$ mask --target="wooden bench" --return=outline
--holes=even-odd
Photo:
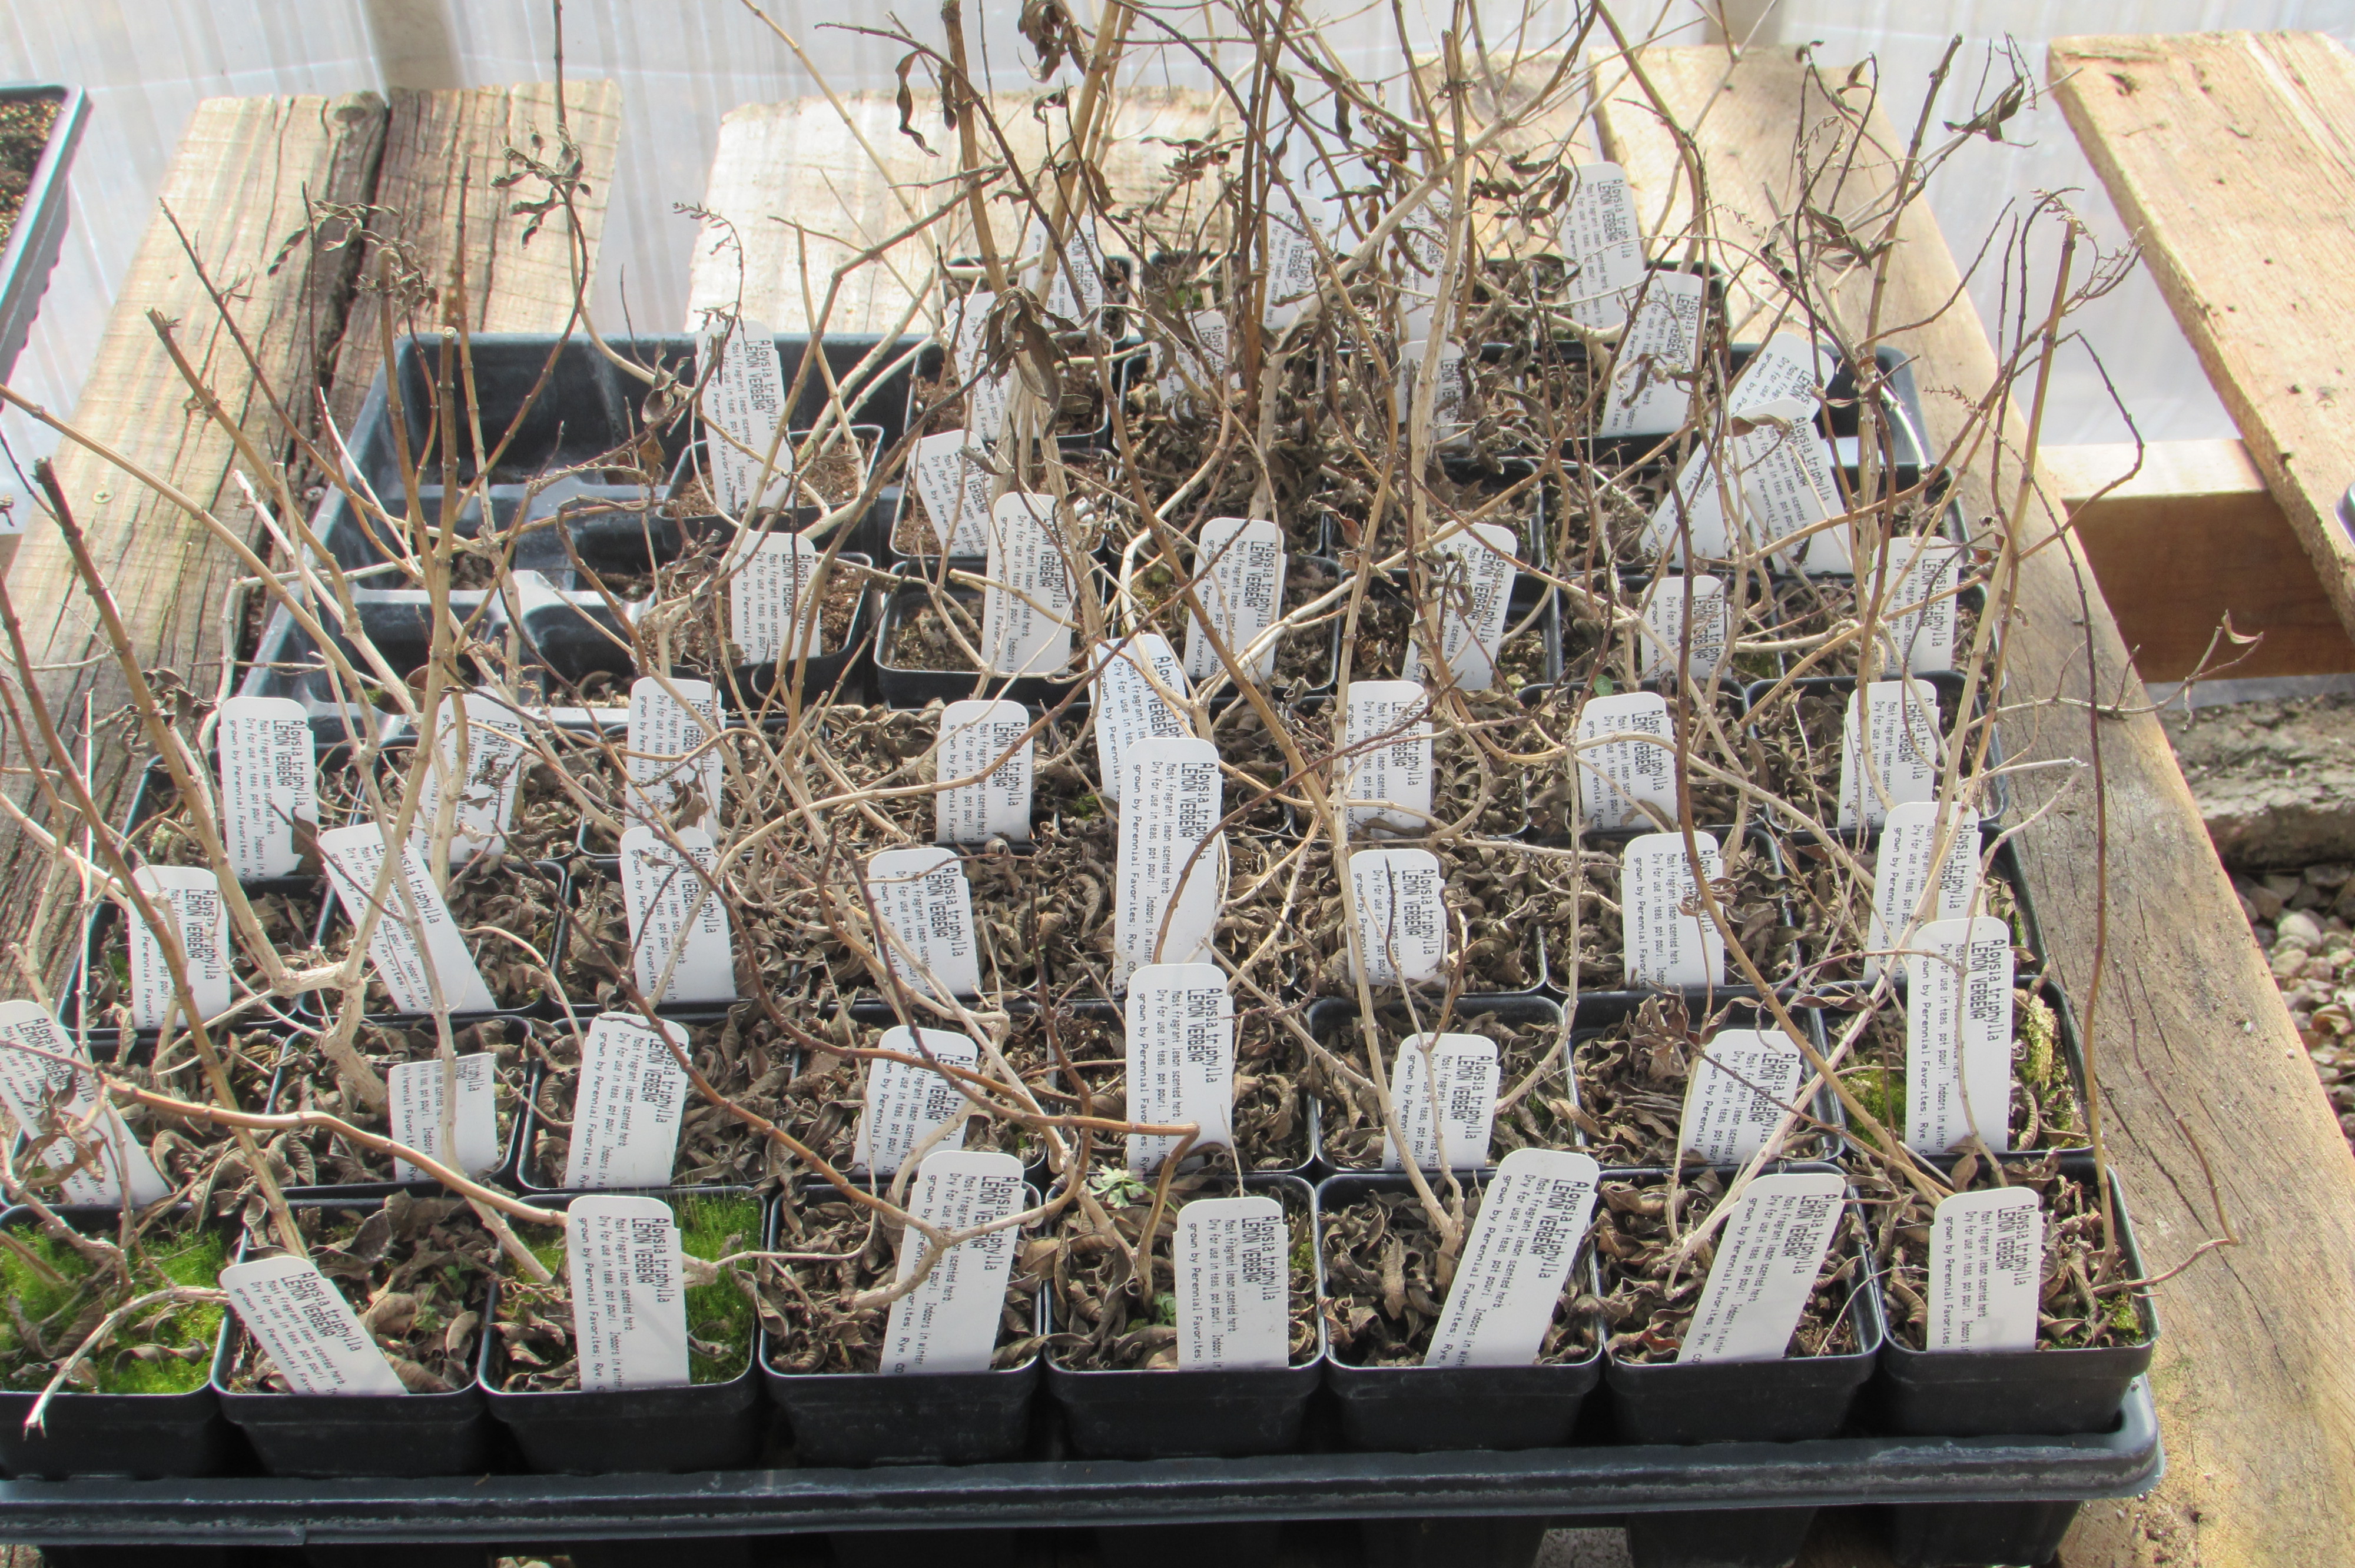
[[[536,84],[431,92],[207,100],[184,134],[69,423],[156,475],[250,540],[259,527],[233,478],[236,443],[193,397],[150,318],[157,315],[248,437],[275,461],[292,455],[292,440],[264,387],[314,436],[320,393],[338,421],[350,418],[380,365],[379,297],[366,285],[390,244],[434,291],[412,319],[420,328],[463,323],[474,332],[563,330],[583,259],[592,277],[618,139],[620,93],[612,82],[569,81],[563,117],[583,161],[577,237],[559,211],[527,246],[513,202],[529,190],[494,187],[534,128],[553,143],[558,111],[553,88]],[[241,573],[235,556],[198,518],[165,500],[94,450],[68,440],[56,460],[60,483],[148,669],[173,671],[208,700],[219,682],[224,594]],[[59,530],[36,517],[6,568],[6,588],[61,726],[118,711],[129,697]],[[0,832],[0,927],[39,956],[52,985],[72,959],[72,944],[58,940],[62,872],[28,835]],[[94,796],[112,812],[121,806],[144,746],[124,747],[112,726],[102,729],[90,766]],[[326,215],[337,209],[366,212],[369,240],[347,245],[348,225]],[[252,355],[240,348],[208,291],[223,294]],[[464,232],[466,271],[453,275]]]

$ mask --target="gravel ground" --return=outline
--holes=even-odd
[[[2355,932],[2348,917],[2355,913],[2355,866],[2338,862],[2312,864],[2301,871],[2232,875],[2256,941],[2267,956],[2280,991],[2350,1143],[2355,1143]]]

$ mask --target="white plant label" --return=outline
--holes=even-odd
[[[1028,736],[1031,722],[1023,705],[1006,699],[966,699],[948,704],[943,711],[934,759],[935,781],[974,779],[975,782],[940,789],[935,795],[935,838],[938,842],[979,844],[997,836],[1026,842],[1029,838],[1035,767],[1035,742]]]
[[[1720,1237],[1701,1301],[1679,1350],[1678,1364],[1782,1359],[1811,1291],[1838,1224],[1845,1196],[1845,1179],[1836,1171],[1767,1174],[1753,1181],[1743,1192]]]
[[[1485,690],[1496,683],[1497,661],[1506,626],[1517,563],[1513,531],[1500,524],[1473,524],[1440,542],[1434,548],[1441,558],[1433,566],[1431,588],[1438,601],[1439,656],[1455,683],[1467,690]],[[1423,628],[1419,619],[1403,658],[1403,676],[1412,682],[1422,677]]]
[[[1444,445],[1458,445],[1465,440],[1466,386],[1462,344],[1444,340],[1436,346],[1437,362],[1433,373],[1433,396],[1428,426],[1433,440]],[[1424,366],[1433,355],[1433,344],[1417,338],[1402,344],[1397,390],[1397,406],[1401,429],[1411,425],[1412,412]]]
[[[2014,956],[2006,922],[1991,916],[1937,921],[1920,927],[1907,961],[1906,1035],[1907,1084],[1905,1139],[1909,1148],[1932,1156],[1961,1150],[1976,1136],[1994,1153],[2009,1150],[2013,1021]]]
[[[998,1330],[1017,1241],[1015,1226],[1004,1226],[951,1247],[919,1285],[890,1305],[879,1370],[885,1375],[975,1372],[988,1370]],[[940,1150],[923,1158],[911,1184],[906,1207],[915,1218],[951,1233],[1007,1220],[1022,1210],[1022,1166],[1013,1154]],[[922,1234],[911,1226],[901,1234],[896,1277],[904,1279],[915,1271],[929,1246]]]
[[[670,1185],[688,1089],[688,1078],[665,1039],[686,1050],[689,1039],[682,1027],[666,1022],[651,1028],[640,1015],[609,1012],[595,1019],[583,1044],[563,1185],[570,1191],[657,1188]]]
[[[1673,744],[1673,723],[1667,699],[1657,693],[1632,693],[1589,698],[1581,712],[1574,757],[1575,780],[1586,828],[1614,831],[1653,824],[1654,819],[1642,809],[1647,803],[1671,821],[1677,815]]]
[[[1270,213],[1267,225],[1267,262],[1262,305],[1262,324],[1273,333],[1285,330],[1299,317],[1306,303],[1319,291],[1316,244],[1309,230],[1316,221]]]
[[[986,554],[994,477],[972,445],[978,438],[962,429],[918,438],[909,464],[917,492],[939,554],[953,556],[979,556]]]
[[[974,996],[981,992],[978,950],[968,878],[956,854],[940,847],[926,847],[879,852],[868,857],[864,873],[865,888],[881,927],[875,934],[878,956],[911,988],[921,994]]]
[[[1224,670],[1211,643],[1211,632],[1252,681],[1264,685],[1273,676],[1277,652],[1276,640],[1271,637],[1250,652],[1279,617],[1286,569],[1283,534],[1273,520],[1230,518],[1210,518],[1201,526],[1195,549],[1195,592],[1209,620],[1207,628],[1200,618],[1189,615],[1184,673],[1194,681],[1207,680]]]
[[[425,773],[412,832],[421,845],[429,842],[438,819],[445,784],[455,784],[449,853],[453,865],[501,849],[510,825],[521,776],[532,755],[523,738],[523,726],[513,711],[486,694],[468,692],[442,708],[437,726],[437,764]]]
[[[1348,828],[1372,827],[1404,833],[1424,832],[1430,827],[1433,771],[1430,705],[1425,688],[1416,681],[1369,681],[1350,683],[1344,734],[1343,793],[1347,800],[1380,803],[1348,807]]]
[[[1782,551],[1785,540],[1842,513],[1832,449],[1814,422],[1821,405],[1813,399],[1789,398],[1756,406],[1737,416],[1750,427],[1734,437],[1733,446],[1749,524],[1749,543],[1795,560],[1810,573],[1844,572],[1850,567],[1844,527],[1811,535],[1790,552]]]
[[[1232,1147],[1231,1116],[1235,1059],[1233,1005],[1224,971],[1213,962],[1146,965],[1131,974],[1125,1007],[1127,1114],[1132,1120],[1167,1125],[1194,1123],[1201,1129],[1188,1150],[1189,1157],[1209,1149]],[[1156,1171],[1181,1141],[1175,1136],[1130,1134],[1126,1139],[1126,1168],[1137,1174]]]
[[[1629,842],[1622,854],[1621,909],[1625,978],[1630,986],[1678,987],[1725,984],[1725,948],[1722,934],[1700,906],[1695,874],[1681,832],[1644,834]],[[1693,842],[1700,859],[1699,875],[1714,883],[1724,876],[1724,861],[1713,834],[1695,833]]]
[[[1728,408],[1738,414],[1772,403],[1796,399],[1820,406],[1828,375],[1828,352],[1799,333],[1778,333],[1744,364],[1742,373],[1729,390]]]
[[[398,1396],[407,1393],[396,1372],[342,1293],[308,1259],[282,1255],[229,1266],[219,1272],[218,1280],[240,1320],[298,1395]]]
[[[192,1000],[204,1019],[209,1020],[227,1011],[231,1001],[229,926],[218,879],[211,871],[190,867],[148,865],[134,869],[132,878],[172,929],[181,949]],[[185,1028],[188,1022],[177,1007],[177,995],[161,941],[128,901],[118,906],[128,937],[129,999],[133,1028],[161,1029],[170,1018]]]
[[[1071,658],[1073,631],[1073,588],[1055,528],[1055,500],[1049,494],[1014,492],[998,498],[991,513],[985,574],[989,585],[984,589],[981,651],[991,673],[1001,675],[1050,674],[1061,670]]]
[[[715,501],[722,515],[741,519],[756,504],[768,507],[783,503],[789,490],[794,459],[792,441],[776,440],[784,414],[784,375],[773,334],[766,325],[744,318],[732,323],[709,317],[698,334],[698,410],[709,429],[705,445]],[[773,466],[766,461],[773,441],[777,448]],[[766,487],[760,484],[764,467],[769,470]]]
[[[79,1071],[68,1064],[89,1061],[53,1014],[29,1001],[0,1001],[0,1097],[25,1134],[43,1139],[39,1156],[52,1171],[64,1172],[61,1194],[68,1204],[120,1207],[127,1195],[131,1206],[143,1207],[161,1201],[174,1191],[112,1104],[101,1105],[101,1088],[95,1072]],[[64,1129],[91,1127],[94,1135],[66,1136]]]
[[[1695,681],[1706,683],[1719,677],[1726,662],[1732,636],[1732,613],[1724,581],[1713,575],[1672,575],[1657,578],[1643,602],[1639,679],[1646,683],[1676,680],[1684,653],[1685,627],[1690,621],[1690,674]]]
[[[1281,1202],[1272,1196],[1250,1195],[1192,1201],[1178,1211],[1172,1253],[1179,1370],[1277,1370],[1288,1365],[1288,1235]]]
[[[812,583],[822,554],[805,535],[773,530],[741,536],[728,558],[730,638],[748,664],[788,662],[803,655],[815,656],[823,651],[822,620]]]
[[[1444,262],[1449,227],[1454,215],[1452,192],[1444,185],[1432,190],[1402,218],[1394,229],[1412,266],[1427,277],[1435,278]]]
[[[482,978],[443,895],[426,871],[411,842],[404,842],[368,946],[368,959],[400,1012],[424,1013],[433,1011],[434,983],[451,1013],[495,1012],[497,1004]],[[367,918],[378,874],[388,852],[382,825],[367,823],[320,832],[317,843],[346,918],[357,927]]]
[[[580,1389],[583,1392],[686,1386],[689,1378],[684,1269],[678,1229],[668,1203],[652,1197],[602,1195],[575,1199],[566,1213],[567,1266],[572,1302]]]
[[[1102,309],[1106,300],[1103,249],[1094,218],[1082,215],[1071,223],[1055,262],[1055,274],[1049,286],[1044,304],[1049,314],[1080,323]],[[1023,264],[1025,285],[1036,291],[1039,277],[1045,268],[1050,232],[1034,213],[1028,220],[1018,254],[1032,259]]]
[[[724,767],[716,739],[722,732],[719,694],[711,683],[684,678],[645,676],[632,683],[625,763],[634,805],[665,820],[673,820],[685,802],[678,798],[700,788],[708,811],[715,821],[719,810]]]
[[[964,1135],[964,1118],[970,1107],[966,1097],[949,1075],[917,1063],[877,1059],[868,1063],[865,1084],[865,1101],[856,1130],[852,1169],[886,1178],[896,1175],[914,1150],[945,1127],[933,1149],[959,1150]],[[903,1025],[886,1030],[877,1044],[881,1050],[973,1071],[979,1065],[979,1048],[970,1037],[957,1032],[928,1029],[919,1032]]]
[[[1613,162],[1578,164],[1560,237],[1561,253],[1572,264],[1574,293],[1570,314],[1582,326],[1604,331],[1617,326],[1628,318],[1628,292],[1645,280],[1646,267],[1641,228],[1630,184],[1623,168]]]
[[[1840,763],[1838,827],[1881,829],[1893,806],[1935,799],[1942,750],[1942,722],[1937,692],[1926,680],[1909,678],[1868,683],[1850,695],[1844,722]]]
[[[677,852],[652,829],[638,825],[624,832],[620,842],[622,879],[631,935],[634,980],[644,994],[658,1004],[732,1001],[737,997],[731,926],[725,901],[709,878],[719,862],[711,834],[699,827],[673,830]]]
[[[1435,853],[1424,849],[1358,850],[1348,860],[1366,980],[1373,985],[1414,984],[1438,979],[1446,959],[1448,926],[1444,899],[1444,875]]]
[[[1382,1157],[1384,1170],[1403,1170],[1409,1150],[1418,1168],[1476,1171],[1487,1164],[1501,1069],[1498,1047],[1495,1041],[1473,1033],[1417,1034],[1407,1036],[1400,1045],[1391,1074],[1391,1096],[1406,1150],[1385,1128]]]
[[[1930,1312],[1923,1348],[1930,1352],[2032,1351],[2036,1344],[2045,1224],[2036,1192],[2023,1187],[2011,1187],[1953,1194],[1938,1202],[1934,1213],[1929,1255],[1927,1302]]]
[[[1956,590],[1965,547],[1946,540],[1903,537],[1890,541],[1884,548],[1892,557],[1877,633],[1883,650],[1883,673],[1888,675],[1940,673],[1953,671],[1957,630]]]
[[[1506,1154],[1482,1199],[1440,1319],[1422,1364],[1430,1367],[1507,1367],[1535,1363],[1590,1223],[1599,1182],[1597,1163],[1585,1154],[1526,1148]]]
[[[1636,305],[1614,357],[1608,397],[1596,432],[1603,437],[1663,436],[1676,431],[1686,422],[1691,396],[1691,376],[1697,366],[1706,282],[1701,277],[1679,271],[1657,271],[1623,298],[1634,298]]]
[[[993,291],[978,291],[965,294],[951,305],[951,372],[958,385],[966,386],[966,429],[973,439],[985,443],[994,442],[1002,432],[1010,392],[1011,372],[986,375],[988,359],[986,345],[987,322],[997,298]]]
[[[1093,725],[1098,756],[1101,793],[1115,802],[1122,799],[1124,757],[1134,744],[1144,739],[1182,737],[1191,733],[1185,715],[1170,700],[1190,698],[1190,687],[1178,659],[1163,636],[1146,631],[1124,641],[1098,644],[1100,667]]]
[[[387,1073],[390,1138],[469,1176],[496,1170],[502,1157],[496,1118],[496,1055],[481,1052],[455,1058],[456,1096],[452,1118],[455,1139],[454,1152],[444,1141],[442,1134],[445,1102],[444,1064],[437,1058],[391,1065]],[[394,1159],[395,1181],[423,1180],[425,1173],[404,1159]]]
[[[296,874],[300,861],[293,823],[317,824],[316,768],[312,734],[303,705],[291,699],[240,696],[223,701],[218,710],[217,744],[225,845],[233,872],[242,881]]]
[[[1709,1164],[1724,1165],[1744,1162],[1764,1146],[1795,1100],[1806,1067],[1802,1054],[1778,1031],[1729,1028],[1710,1040],[1692,1066],[1680,1121],[1678,1150]]]
[[[1174,408],[1182,401],[1206,396],[1216,400],[1230,385],[1231,333],[1224,311],[1208,310],[1191,313],[1189,320],[1193,341],[1164,345],[1156,341],[1151,350],[1155,363],[1162,369],[1157,387],[1165,405]]]
[[[1125,754],[1115,876],[1115,949],[1120,980],[1145,965],[1209,962],[1211,938],[1226,886],[1227,855],[1224,835],[1217,830],[1221,815],[1221,783],[1216,746],[1199,738],[1153,738],[1138,741]]]
[[[1969,807],[1951,806],[1946,814],[1950,840],[1945,859],[1935,868],[1936,895],[1933,902],[1923,905],[1934,876],[1932,862],[1941,830],[1939,803],[1930,800],[1894,806],[1885,819],[1876,854],[1870,950],[1865,961],[1865,980],[1876,980],[1885,954],[1891,952],[1919,915],[1927,923],[1969,916],[1980,880],[1978,814]]]

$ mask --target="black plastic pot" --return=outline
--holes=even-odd
[[[561,862],[552,861],[510,862],[493,874],[529,874],[544,880],[552,890],[559,915],[551,932],[551,951],[560,952],[564,936],[562,914],[564,907],[565,871]],[[452,1018],[472,1023],[496,1018],[530,1019],[548,1016],[549,1001],[543,981],[537,995],[485,1012],[452,1012]],[[316,939],[323,949],[336,934],[346,932],[353,924],[330,880],[328,895],[324,903]],[[301,1015],[311,1022],[329,1015],[325,1011],[340,1006],[341,995],[314,991],[298,1003]],[[431,1020],[432,1014],[389,1012],[366,1013],[365,1021],[372,1025],[400,1026]]]
[[[1550,998],[1531,992],[1467,993],[1457,997],[1449,1023],[1450,1032],[1472,1032],[1466,1021],[1479,1015],[1492,1014],[1507,1026],[1530,1024],[1559,1027],[1564,1021],[1561,1005]],[[1312,1037],[1326,1042],[1346,1031],[1350,1035],[1340,1054],[1355,1064],[1362,1056],[1362,1046],[1355,1029],[1360,1013],[1356,1001],[1346,998],[1327,998],[1309,1003],[1305,1022]],[[1312,1160],[1321,1172],[1380,1174],[1378,1168],[1342,1164],[1325,1144],[1322,1096],[1311,1096]],[[1412,1022],[1402,1002],[1382,1006],[1383,1021],[1400,1036],[1414,1032]],[[1424,1025],[1435,1022],[1435,1012],[1425,1006],[1420,1015]],[[1575,1097],[1574,1082],[1565,1070],[1564,1094]],[[1499,1093],[1511,1086],[1508,1081],[1501,1086]]]
[[[2129,1385],[2147,1370],[2161,1329],[2154,1300],[2146,1294],[2136,1300],[2146,1338],[2138,1344],[2092,1349],[2040,1349],[2019,1351],[1933,1353],[1906,1347],[1892,1334],[1881,1350],[1875,1425],[1896,1435],[1967,1437],[2013,1434],[2059,1436],[2107,1430],[2115,1421]],[[2115,1170],[2109,1173],[2110,1196],[2126,1277],[2144,1278],[2145,1269]],[[2090,1156],[2073,1156],[2061,1160],[2062,1174],[2090,1182],[2096,1170]]]
[[[1760,702],[1781,683],[1767,680],[1753,683],[1747,690],[1748,725],[1753,734],[1763,712],[1774,723],[1796,714],[1796,699],[1810,693],[1836,696],[1844,703],[1857,689],[1854,677],[1802,677],[1789,682],[1786,695],[1774,709],[1761,709]],[[1979,791],[1978,809],[1983,833],[2001,830],[2009,806],[2009,780],[1999,770],[2005,759],[1999,730],[1989,738],[1984,775],[1973,775],[1964,781],[1976,784]],[[1957,673],[1912,677],[1928,683],[1937,694],[1942,736],[1950,740],[1959,728],[1957,710],[1966,679]],[[1833,776],[1823,786],[1823,795],[1836,810],[1840,742],[1836,735],[1825,755]],[[1767,809],[1777,832],[1793,840],[1811,837],[1812,831],[1788,821],[1779,807]],[[1973,726],[1986,721],[1990,694],[1984,681],[1978,690],[1978,708],[1966,718]],[[1868,839],[1877,839],[1878,829],[1866,831]]]
[[[1327,1345],[1324,1359],[1325,1383],[1338,1406],[1345,1443],[1353,1449],[1409,1453],[1464,1449],[1516,1450],[1569,1445],[1588,1396],[1600,1383],[1603,1356],[1600,1333],[1589,1354],[1570,1363],[1503,1367],[1359,1366],[1345,1362]],[[1345,1174],[1329,1178],[1316,1187],[1318,1290],[1325,1293],[1321,1216],[1370,1192],[1410,1191],[1404,1175]],[[1591,1260],[1582,1259],[1573,1276],[1573,1290],[1591,1284]]]
[[[1278,1369],[1164,1371],[1081,1371],[1066,1369],[1049,1359],[1047,1386],[1063,1413],[1073,1452],[1081,1457],[1112,1459],[1236,1458],[1290,1452],[1298,1447],[1310,1401],[1319,1384],[1325,1330],[1319,1317],[1317,1354],[1305,1363]],[[1246,1175],[1241,1187],[1242,1194],[1285,1195],[1297,1204],[1305,1224],[1315,1226],[1315,1195],[1306,1181],[1294,1175]],[[1196,1196],[1234,1195],[1231,1188]]]
[[[678,500],[681,486],[692,479],[702,478],[708,486],[709,482],[705,461],[706,439],[700,438],[689,442],[672,470],[670,497]],[[875,536],[875,519],[883,508],[872,503],[868,510],[849,524],[846,550],[861,552],[874,559],[883,559],[882,541]],[[852,425],[851,433],[864,450],[861,486],[871,481],[882,451],[883,427],[869,422]],[[800,533],[824,516],[827,508],[798,503],[784,509],[780,527]],[[680,520],[688,524],[712,525],[723,522],[718,511],[688,514]],[[788,453],[811,433],[805,428],[787,432]]]
[[[1622,1441],[1641,1444],[1701,1444],[1733,1441],[1789,1442],[1828,1437],[1839,1432],[1873,1370],[1884,1340],[1883,1319],[1868,1251],[1859,1241],[1855,1248],[1862,1256],[1861,1278],[1851,1286],[1848,1306],[1859,1348],[1850,1353],[1760,1361],[1689,1364],[1629,1362],[1608,1355],[1605,1374]],[[1786,1169],[1822,1171],[1832,1168],[1818,1164]]]
[[[83,89],[57,85],[35,84],[0,88],[0,102],[54,101],[58,106],[41,156],[32,172],[5,250],[0,250],[0,379],[5,379],[27,339],[59,251],[69,216],[68,175],[88,110]]]
[[[1987,881],[2001,882],[2010,899],[2015,974],[2020,983],[2030,983],[2044,972],[2045,943],[2013,839],[2004,839],[1996,845],[1985,874]],[[1784,840],[1783,853],[1796,880],[1809,865],[1826,863],[1831,852],[1810,837]],[[1879,835],[1850,832],[1838,835],[1842,844],[1870,873],[1876,862]],[[1892,984],[1902,991],[1910,981],[1905,965],[1891,964]],[[1823,960],[1812,943],[1802,939],[1803,965],[1813,966]],[[1856,982],[1818,978],[1813,989],[1829,991]],[[1984,850],[1984,842],[1973,850]]]
[[[660,1389],[508,1393],[499,1389],[506,1365],[496,1322],[497,1281],[494,1279],[485,1310],[485,1330],[476,1375],[491,1416],[511,1437],[527,1470],[537,1473],[585,1474],[645,1471],[678,1473],[740,1468],[753,1463],[760,1451],[765,1413],[752,1363],[759,1360],[761,1336],[756,1329],[744,1371],[725,1382]],[[645,1193],[672,1202],[683,1197],[749,1197],[751,1190],[706,1188]],[[581,1193],[534,1197],[539,1206],[563,1210]]]
[[[1654,997],[1648,993],[1601,992],[1581,994],[1574,1014],[1571,1048],[1573,1081],[1580,1043],[1594,1038],[1631,1016]],[[1846,1145],[1839,1131],[1846,1118],[1837,1095],[1827,1086],[1819,1088],[1809,1108],[1825,1129],[1798,1135],[1796,1152],[1774,1163],[1775,1170],[1794,1161],[1821,1162],[1839,1160]],[[1713,1004],[1704,1012],[1700,1005],[1700,992],[1686,993],[1693,1023],[1721,1012],[1725,1015],[1720,1028],[1753,1028],[1772,1033],[1777,1026],[1753,990],[1732,994],[1721,989],[1709,999]],[[1809,1043],[1820,1054],[1827,1049],[1824,1023],[1817,1010],[1793,1005],[1787,1009],[1807,1034]],[[1581,1094],[1579,1103],[1586,1106],[1588,1097]],[[1642,1164],[1667,1164],[1666,1159]]]
[[[900,624],[931,601],[934,590],[922,581],[909,580],[889,590],[884,598],[875,640],[874,662],[878,694],[892,707],[919,708],[932,701],[946,703],[980,695],[1051,706],[1062,702],[1080,673],[1077,661],[1060,675],[998,676],[970,670],[942,670],[896,664],[890,655],[890,641]],[[979,588],[951,587],[943,590],[980,621],[983,594]],[[1075,629],[1073,645],[1077,651],[1081,643]]]
[[[797,1458],[805,1467],[865,1467],[881,1465],[973,1465],[1020,1458],[1028,1446],[1032,1397],[1040,1379],[1042,1358],[1037,1353],[1018,1367],[976,1372],[887,1376],[879,1373],[792,1373],[778,1372],[769,1360],[764,1329],[759,1349],[761,1380],[790,1426]],[[814,1181],[801,1190],[804,1202],[833,1189]],[[1042,1303],[1038,1325],[1042,1335],[1048,1325]],[[769,1235],[773,1246],[777,1223],[773,1210]]]
[[[36,1391],[0,1391],[0,1474],[13,1479],[65,1480],[79,1478],[150,1478],[210,1477],[234,1467],[238,1452],[234,1436],[223,1418],[210,1383],[185,1393],[171,1394],[118,1394],[63,1391],[50,1400],[39,1434],[27,1434],[24,1425],[39,1395]],[[120,1220],[113,1210],[59,1210],[67,1223],[94,1234],[112,1234]],[[0,1213],[0,1229],[26,1229],[37,1224],[31,1211],[18,1205]]]
[[[225,1383],[245,1330],[233,1311],[228,1315],[215,1359],[211,1384],[226,1419],[243,1433],[266,1473],[278,1476],[331,1478],[378,1477],[415,1478],[482,1473],[493,1468],[491,1428],[478,1380],[444,1394],[408,1393],[394,1397],[230,1392]],[[380,1202],[295,1202],[295,1208],[371,1213]],[[242,1262],[253,1241],[250,1232],[238,1253]]]

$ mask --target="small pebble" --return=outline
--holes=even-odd
[[[2297,946],[2310,950],[2321,945],[2322,925],[2314,916],[2302,910],[2295,910],[2284,915],[2275,925],[2275,939],[2277,944]]]

